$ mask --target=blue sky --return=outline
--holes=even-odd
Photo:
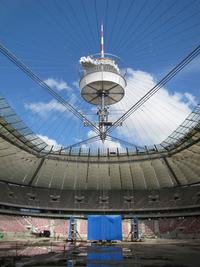
[[[123,102],[113,107],[113,119],[117,117],[137,100],[183,58],[200,43],[200,2],[187,0],[95,0],[0,0],[0,42],[12,51],[39,76],[46,81],[66,99],[85,114],[92,120],[96,120],[94,106],[85,103],[80,97],[80,92],[76,85],[79,78],[79,57],[99,52],[100,21],[104,22],[105,36],[105,48],[106,52],[118,55],[123,59],[123,67],[130,69],[127,78],[129,82]],[[65,112],[61,106],[55,104],[54,100],[42,89],[27,77],[3,56],[0,54],[0,69],[1,73],[0,86],[1,95],[5,96],[8,101],[18,114],[35,133],[47,137],[65,146],[93,135],[88,128],[84,128],[80,122],[70,114]],[[121,138],[136,144],[145,144],[158,143],[177,127],[199,101],[199,77],[200,61],[199,57],[164,87],[155,100],[145,106],[121,128],[112,133]],[[178,118],[173,121],[174,117]]]

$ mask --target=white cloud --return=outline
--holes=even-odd
[[[79,89],[79,81],[75,81],[71,84],[76,88]]]
[[[82,148],[86,148],[85,149],[90,147],[90,146],[93,146],[93,148],[98,148],[107,150],[105,149],[109,148],[112,152],[112,150],[116,151],[117,148],[122,149],[122,145],[117,141],[115,141],[105,140],[104,143],[100,140],[93,142],[92,145],[91,144],[91,143],[87,145],[88,144],[84,144],[83,143]],[[91,130],[87,133],[88,138],[90,138],[97,135],[96,133]]]
[[[103,145],[106,149],[107,147],[111,149],[115,149],[114,150],[117,148],[121,149],[122,147],[122,145],[118,142],[109,140],[105,140],[104,144]],[[102,146],[102,141],[99,141],[101,144]]]
[[[64,147],[60,144],[58,144],[56,140],[52,139],[51,140],[48,136],[37,134],[37,136],[41,139],[47,144],[50,146],[53,146],[53,150],[57,150],[61,148],[62,147]]]
[[[65,81],[52,78],[47,78],[49,79],[44,80],[45,83],[51,87],[59,91],[66,90],[71,90],[71,88]]]
[[[185,98],[186,97],[188,104],[194,106],[198,104],[195,97],[191,94],[187,92],[185,93],[184,94]]]
[[[118,127],[117,131],[121,138],[124,138],[130,142],[140,145],[147,145],[156,143],[157,144],[161,142],[177,128],[191,111],[191,107],[196,104],[196,100],[194,96],[188,92],[182,93],[170,93],[166,88],[162,88],[153,96],[124,122],[122,127]],[[121,101],[110,108],[113,111],[121,109],[122,110],[127,110],[149,91],[152,87],[156,85],[156,82],[153,76],[149,73],[138,70],[134,70],[129,68],[127,72],[127,86],[125,90],[125,97]],[[112,116],[114,121],[116,120],[116,116]]]
[[[29,103],[25,103],[25,107],[27,110],[31,110],[33,112],[38,114],[42,116],[44,116],[48,115],[50,111],[56,111],[63,112],[67,109],[64,106],[55,100],[51,100],[50,102],[43,102]]]

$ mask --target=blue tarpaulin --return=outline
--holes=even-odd
[[[88,217],[88,240],[122,240],[122,225],[121,216],[119,215],[91,215],[89,216]]]

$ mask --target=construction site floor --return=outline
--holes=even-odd
[[[60,266],[71,267],[73,266],[104,267],[112,266],[121,267],[129,266],[132,267],[200,267],[200,240],[144,240],[140,242],[118,242],[114,244],[105,244],[101,245],[97,243],[83,242],[72,243],[64,241],[53,241],[46,239],[38,239],[34,240],[30,240],[0,241],[0,267],[10,267],[14,266],[19,267],[31,267],[35,266],[40,267],[48,266],[50,267],[55,266],[62,267]]]

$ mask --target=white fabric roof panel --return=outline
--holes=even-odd
[[[171,187],[176,185],[176,178],[182,184],[195,183],[200,181],[200,167],[199,163],[200,155],[199,153],[200,149],[199,145],[195,145],[187,149],[166,158],[172,171],[171,171],[162,158],[148,159],[139,161],[135,161],[130,159],[127,161],[110,161],[94,163],[89,160],[86,162],[72,162],[67,160],[45,159],[41,166],[39,166],[42,159],[35,156],[16,147],[8,142],[0,140],[0,180],[27,185],[32,181],[33,186],[52,188],[69,189],[100,189],[104,190],[123,189],[157,189],[165,187]],[[39,170],[37,171],[38,166]]]

